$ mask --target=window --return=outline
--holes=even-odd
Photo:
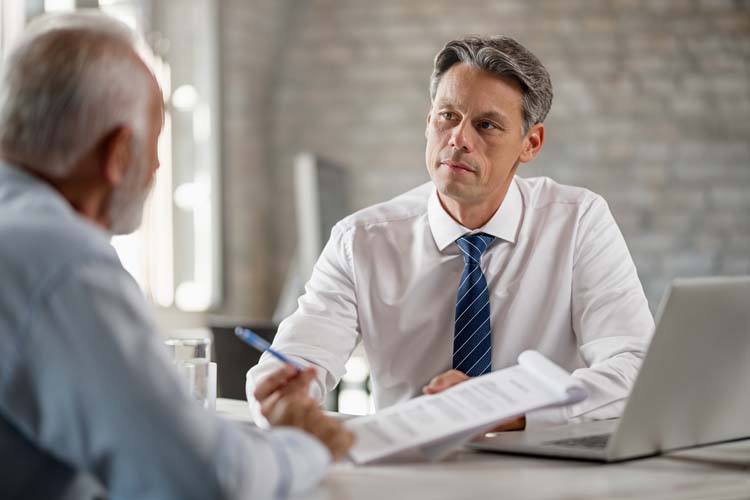
[[[215,0],[195,0],[188,3],[156,2],[133,0],[43,0],[0,0],[0,47],[5,54],[28,20],[46,12],[67,11],[80,7],[99,8],[143,34],[155,53],[153,69],[165,95],[165,122],[159,145],[161,166],[157,173],[153,192],[146,204],[142,227],[132,235],[114,237],[112,243],[126,268],[135,278],[148,298],[157,306],[185,311],[205,311],[219,303],[221,287],[220,276],[219,171],[217,127],[218,123],[216,9]],[[167,23],[171,19],[180,19],[180,23]],[[169,47],[180,47],[172,52]]]

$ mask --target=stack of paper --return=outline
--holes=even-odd
[[[581,382],[536,351],[526,351],[519,356],[517,365],[466,381],[438,394],[419,397],[368,416],[353,419],[346,422],[345,426],[355,434],[356,441],[349,455],[355,463],[366,463],[401,456],[406,452],[415,453],[432,460],[438,459],[467,440],[507,420],[540,408],[575,403],[585,398],[587,394]]]

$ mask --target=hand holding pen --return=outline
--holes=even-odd
[[[260,405],[261,412],[272,426],[291,426],[300,428],[318,438],[328,449],[335,461],[342,458],[353,444],[353,435],[339,422],[325,415],[316,401],[309,396],[309,386],[316,373],[313,367],[304,368],[271,347],[269,343],[248,329],[237,327],[234,333],[248,344],[263,352],[268,352],[285,363],[283,367],[264,378],[257,384],[253,395]]]

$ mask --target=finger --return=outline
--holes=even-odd
[[[315,368],[307,368],[288,380],[286,384],[285,384],[277,389],[285,395],[295,395],[293,394],[305,395],[309,394],[309,386],[316,373]]]
[[[425,394],[435,394],[464,381],[468,380],[470,377],[457,370],[450,370],[433,378],[427,386],[422,389]]]
[[[427,386],[424,387],[424,392],[430,394],[435,392],[441,385],[444,374],[435,377],[431,379]]]
[[[298,428],[309,432],[310,413],[317,408],[317,404],[310,398],[306,396],[296,395],[281,395],[281,400],[284,404],[284,415],[283,419],[284,425]]]
[[[445,378],[447,382],[451,383],[453,385],[470,379],[470,377],[464,373],[458,370],[450,370],[445,374]]]
[[[434,378],[431,382],[432,388],[443,389],[454,384],[459,381],[462,381],[465,376],[464,374],[456,370],[450,370]]]
[[[347,430],[343,430],[338,433],[332,447],[333,447],[333,453],[332,453],[335,458],[335,460],[339,460],[346,455],[351,448],[354,442],[354,434]]]
[[[266,419],[274,426],[287,426],[296,427],[307,431],[306,424],[311,408],[317,408],[316,403],[309,397],[302,397],[294,395],[290,396],[285,396],[279,390],[267,398],[267,403],[262,403],[262,409],[267,412]]]
[[[423,394],[428,395],[434,394],[438,392],[440,392],[440,390],[436,388],[433,384],[431,384],[427,386],[424,386],[422,390]]]
[[[261,413],[271,425],[281,425],[278,421],[278,413],[283,411],[282,407],[278,409],[281,396],[277,391],[263,400],[260,405],[260,409]]]
[[[326,442],[331,442],[335,441],[337,437],[344,429],[339,423],[327,417],[322,412],[318,420],[319,433],[322,440]]]
[[[334,460],[337,460],[344,456],[353,444],[353,434],[344,427],[341,423],[329,418],[321,412],[315,417],[314,433],[318,438],[329,450]]]
[[[333,458],[337,461],[344,457],[351,448],[354,442],[354,435],[349,430],[341,429],[336,435],[332,443],[331,447]]]
[[[297,374],[296,370],[292,367],[288,365],[285,365],[272,373],[258,384],[254,392],[254,396],[258,401],[262,401],[285,384],[286,384],[288,380]]]
[[[296,398],[293,404],[296,410],[294,424],[297,427],[309,431],[311,424],[314,420],[312,416],[321,412],[318,406],[317,402],[308,397]]]

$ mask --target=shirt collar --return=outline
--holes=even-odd
[[[438,198],[437,191],[434,187],[428,202],[428,221],[435,241],[440,251],[443,251],[458,238],[468,233],[485,233],[508,242],[515,244],[520,226],[523,209],[523,201],[518,188],[514,179],[511,183],[504,199],[499,208],[487,223],[482,227],[473,231],[466,228],[454,220],[443,207]]]

